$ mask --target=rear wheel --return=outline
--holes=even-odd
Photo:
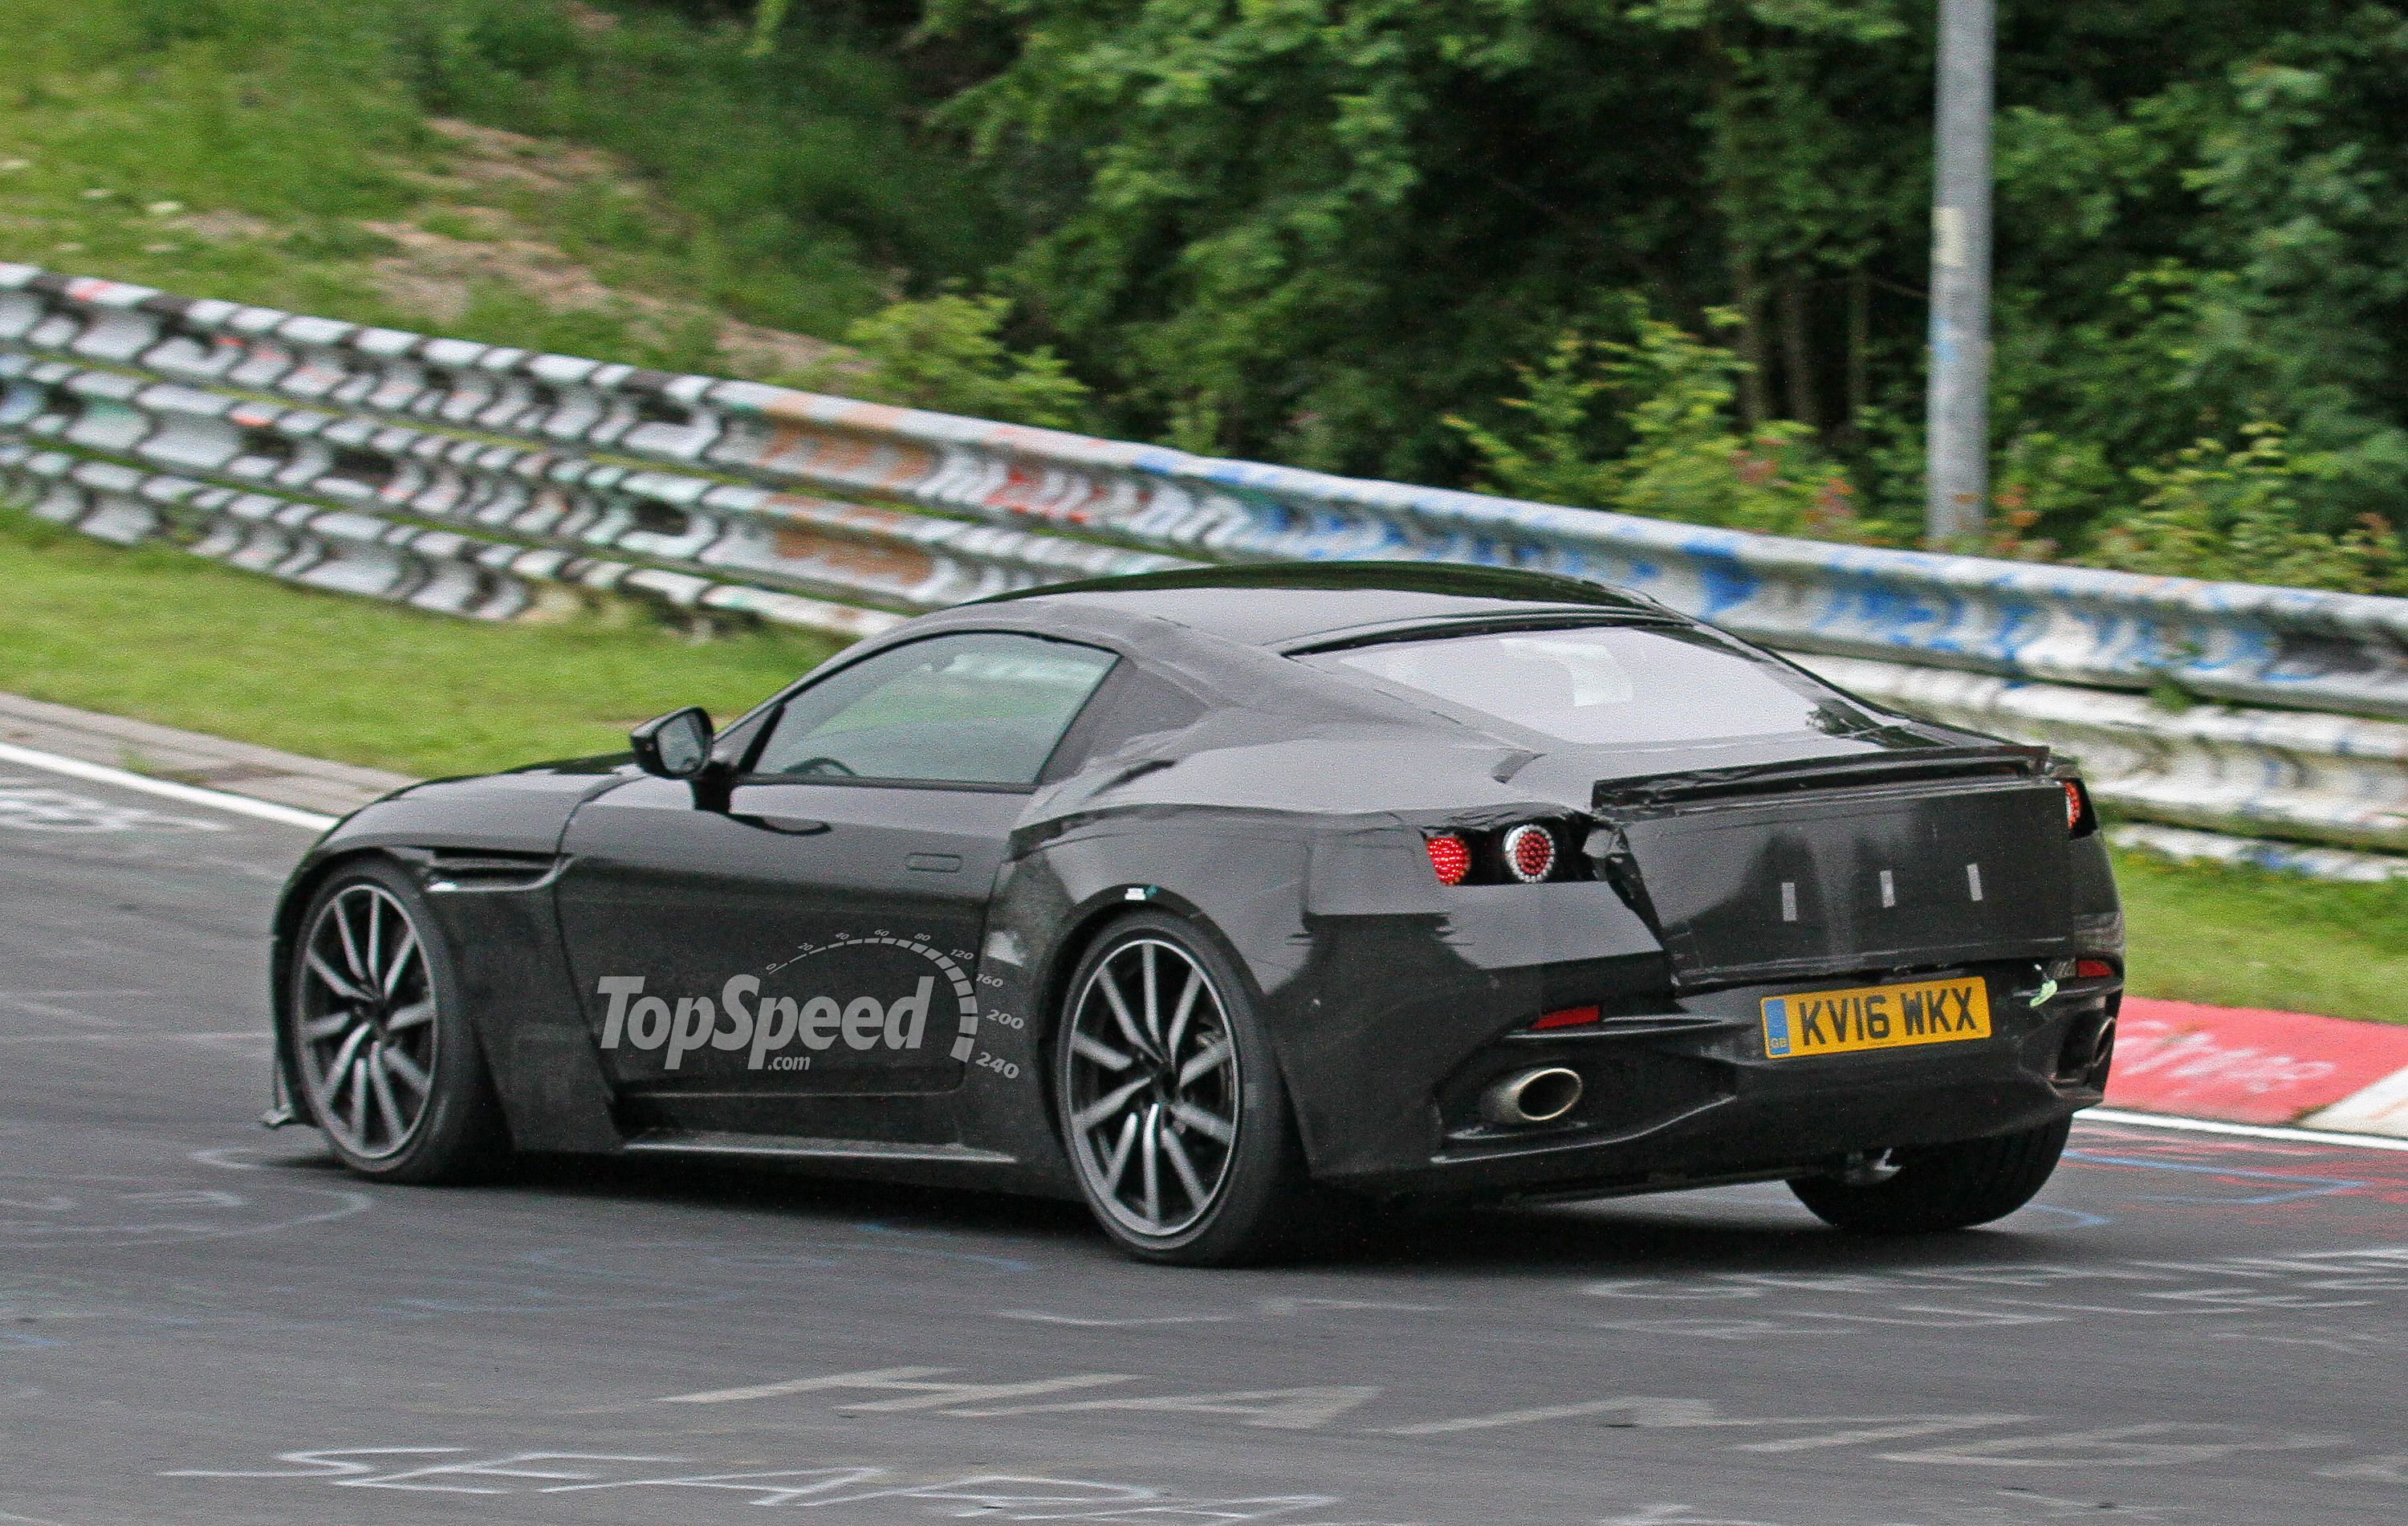
[[[445,948],[421,892],[398,865],[369,859],[338,871],[318,889],[304,917],[290,976],[285,1038],[309,1116],[348,1167],[365,1175],[395,1182],[428,1183],[469,1178],[490,1168],[506,1148],[499,1109]]]
[[[1882,1233],[1934,1232],[1967,1228],[1999,1219],[2028,1203],[2053,1173],[2070,1134],[2070,1118],[2033,1130],[1984,1139],[1890,1152],[1883,1179],[1855,1182],[1837,1177],[1799,1178],[1788,1184],[1804,1205],[1829,1224],[1847,1230]]]
[[[1304,1188],[1304,1168],[1283,1084],[1242,981],[1216,949],[1176,917],[1141,912],[1120,920],[1096,940],[1074,973],[1057,1034],[1056,1089],[1066,1146],[1091,1210],[1118,1247],[1140,1260],[1188,1264],[1231,1265],[1264,1260],[1288,1245]]]

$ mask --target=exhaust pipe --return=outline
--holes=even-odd
[[[1554,1121],[1569,1114],[1581,1099],[1585,1086],[1579,1073],[1565,1067],[1547,1067],[1515,1073],[1492,1085],[1481,1097],[1481,1115],[1485,1121],[1495,1127],[1517,1127]]]

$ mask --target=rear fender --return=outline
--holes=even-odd
[[[996,890],[981,960],[982,1005],[1018,1019],[1020,1026],[983,1025],[981,1047],[1020,1068],[1022,1083],[1009,1091],[976,1084],[965,1091],[965,1142],[1014,1155],[1042,1190],[1075,1192],[1060,1144],[1051,1077],[1053,1039],[1068,980],[1094,940],[1119,914],[1142,906],[1177,916],[1230,959],[1272,1029],[1273,1060],[1288,1073],[1287,1041],[1270,1016],[1279,1008],[1275,994],[1303,968],[1302,886],[1307,855],[1304,837],[1294,826],[1165,815],[1096,820],[1046,841],[1008,864]]]

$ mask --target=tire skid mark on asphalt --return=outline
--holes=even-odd
[[[1578,1444],[1593,1448],[1599,1432],[1732,1432],[1727,1440],[1695,1442],[1720,1451],[1766,1456],[1837,1450],[1902,1466],[1972,1470],[2190,1469],[2233,1458],[2333,1452],[2361,1445],[2350,1432],[2142,1418],[2113,1425],[2071,1428],[2046,1415],[2003,1412],[1881,1414],[1735,1415],[1707,1397],[1626,1394],[1397,1424],[1348,1424],[1344,1432],[1436,1440],[1579,1423]],[[1120,1385],[1161,1381],[1121,1374],[1073,1374],[997,1381],[946,1367],[915,1365],[841,1373],[667,1396],[659,1403],[713,1405],[794,1399],[821,1404],[841,1416],[910,1412],[967,1419],[1053,1414],[1168,1414],[1202,1416],[1251,1426],[1303,1431],[1324,1430],[1383,1398],[1380,1385],[1331,1385],[1217,1392],[1144,1393]],[[2406,1460],[2386,1455],[2328,1461],[2316,1475],[2408,1484]],[[889,1393],[901,1397],[846,1401],[853,1393]]]
[[[229,1157],[260,1153],[254,1146],[226,1145],[203,1148],[188,1152],[186,1159],[197,1164],[217,1169],[247,1172],[265,1169],[256,1161],[244,1162],[228,1159]]]
[[[2304,1331],[2274,1332],[2253,1330],[2204,1332],[2206,1338],[2231,1341],[2250,1341],[2264,1344],[2297,1346],[2329,1351],[2341,1355],[2397,1361],[2401,1351],[2408,1350],[2408,1338],[2394,1334],[2359,1332],[2328,1332],[2312,1328]]]
[[[558,1495],[634,1490],[706,1491],[727,1505],[815,1508],[857,1506],[883,1502],[920,1508],[924,1514],[1000,1520],[1068,1520],[1143,1526],[1170,1518],[1234,1523],[1278,1520],[1284,1526],[1382,1526],[1357,1518],[1335,1522],[1327,1513],[1346,1504],[1342,1494],[1297,1492],[1246,1496],[1198,1495],[1172,1486],[987,1470],[939,1473],[857,1462],[691,1473],[699,1460],[677,1455],[539,1450],[480,1451],[466,1447],[422,1445],[304,1448],[275,1454],[282,1468],[186,1468],[163,1472],[165,1477],[245,1481],[294,1480],[348,1488],[473,1496]]]
[[[83,986],[56,988],[0,988],[0,1006],[18,1008],[31,1014],[112,1027],[123,1025],[124,1018],[88,1012],[79,1007],[64,1005],[51,998],[151,998],[163,994],[149,986]]]
[[[273,1046],[273,1033],[249,1029],[215,1031],[141,1031],[42,1034],[0,1033],[0,1044],[88,1044],[110,1047],[150,1044],[163,1041],[179,1042],[229,1052],[239,1052]]]
[[[58,1246],[92,1247],[175,1245],[280,1234],[316,1227],[365,1214],[376,1206],[372,1194],[363,1190],[275,1182],[255,1196],[331,1202],[331,1206],[248,1223],[210,1217],[263,1207],[253,1197],[219,1189],[178,1187],[154,1176],[117,1173],[0,1172],[0,1241],[21,1254]],[[79,1214],[97,1221],[75,1222]]]
[[[2010,1487],[1995,1491],[2003,1504],[1951,1505],[1945,1517],[1927,1519],[1952,1526],[2004,1526],[2011,1522],[2114,1512],[2118,1519],[2160,1520],[2171,1515],[2190,1515],[2195,1512],[2181,1505],[2141,1505],[2127,1501],[2057,1495]],[[1716,1508],[1667,1501],[1630,1505],[1626,1512],[1599,1519],[1594,1526],[1810,1526],[1794,1517],[1772,1519],[1758,1516],[1752,1508],[1745,1518],[1723,1514]],[[1811,1526],[1918,1526],[1917,1522],[1885,1513],[1879,1516],[1813,1517]]]
[[[1003,1520],[1067,1520],[1143,1526],[1170,1518],[1234,1523],[1277,1521],[1286,1526],[1383,1526],[1353,1513],[1346,1497],[1330,1491],[1237,1495],[1193,1492],[1177,1485],[1071,1476],[1048,1470],[948,1472],[850,1460],[766,1467],[753,1459],[731,1468],[676,1452],[504,1449],[424,1444],[307,1447],[275,1453],[267,1465],[164,1469],[160,1477],[263,1485],[283,1483],[487,1498],[681,1490],[683,1502],[736,1507],[840,1508],[883,1503],[923,1514]],[[2300,1453],[2331,1444],[2333,1438],[2306,1434],[2219,1440],[2168,1438],[2218,1428],[2145,1422],[2049,1436],[1966,1443],[1954,1451],[1880,1454],[1885,1461],[1929,1461],[1968,1467],[2165,1467],[2243,1454]],[[2114,1511],[2123,1519],[2146,1520],[2196,1513],[2188,1506],[2011,1486],[1991,1490],[1985,1504],[1957,1495],[1942,1514],[1814,1515],[1811,1526],[1969,1526]],[[1657,1500],[1595,1519],[1598,1526],[1782,1526],[1783,1519]],[[2402,1482],[2407,1457],[2394,1454],[2326,1465],[2314,1476],[2385,1484]],[[1944,1417],[1921,1433],[1969,1430],[1976,1417]],[[1904,1425],[1867,1433],[1874,1444],[1904,1432]],[[2034,1448],[2082,1448],[2086,1455],[2049,1457]]]
[[[116,804],[47,785],[26,777],[0,775],[0,829],[27,832],[88,835],[160,831],[177,833],[220,833],[232,829],[226,823],[166,813],[135,806]]]
[[[1341,1312],[1451,1313],[1447,1305],[1408,1302],[1276,1295],[1255,1298],[1244,1311],[1122,1317],[1076,1316],[1043,1310],[1008,1309],[995,1311],[995,1317],[1075,1328],[1098,1329],[1131,1329],[1161,1326],[1279,1319]]]
[[[2394,1246],[2285,1258],[2229,1258],[2215,1262],[2131,1262],[2116,1268],[2031,1265],[1880,1272],[1726,1274],[1667,1279],[1627,1279],[1586,1288],[1597,1296],[1712,1302],[1820,1294],[1884,1300],[1879,1310],[1784,1308],[1786,1333],[1810,1333],[1809,1322],[1835,1325],[1885,1324],[1942,1329],[2058,1322],[2080,1316],[2236,1318],[2253,1312],[2317,1313],[2372,1307],[2375,1299],[2311,1297],[2299,1290],[2266,1290],[2235,1284],[2277,1275],[2306,1281],[2307,1291],[2361,1291],[2365,1277],[2408,1270],[2384,1259],[2402,1253]],[[916,1239],[964,1242],[963,1235],[864,1223],[867,1240],[815,1244],[813,1253],[728,1246],[723,1239],[643,1243],[613,1248],[635,1254],[676,1251],[686,1279],[699,1263],[734,1275],[722,1288],[688,1287],[676,1300],[592,1296],[597,1287],[659,1288],[663,1271],[655,1266],[595,1267],[590,1245],[528,1252],[509,1265],[417,1270],[414,1285],[437,1277],[457,1292],[401,1299],[385,1312],[401,1315],[500,1312],[544,1315],[686,1304],[697,1297],[721,1305],[784,1284],[796,1271],[837,1270],[857,1254],[943,1255],[975,1266],[1030,1270],[1028,1260],[908,1243]],[[1446,1304],[1376,1300],[1269,1298],[1235,1306],[1118,1319],[1027,1309],[996,1310],[996,1317],[1062,1326],[1116,1329],[1272,1319],[1344,1309],[1405,1314],[1449,1312]],[[1585,1328],[1738,1340],[1784,1331],[1785,1323],[1770,1319],[1587,1320]],[[2007,1291],[2096,1279],[2114,1285],[2150,1282],[2123,1303]],[[231,1158],[260,1153],[245,1145],[193,1153],[194,1162],[230,1170],[260,1170]],[[566,1297],[525,1282],[529,1271],[578,1280]],[[2389,1291],[2408,1287],[2408,1276],[2379,1276],[2373,1285]],[[1988,1306],[1969,1306],[1963,1295],[1989,1288]],[[2323,1338],[2381,1339],[2365,1332],[2344,1331]],[[143,1226],[99,1226],[99,1232],[131,1232]],[[2354,1272],[2359,1280],[2339,1288],[2334,1279]],[[272,1232],[273,1224],[230,1232]]]
[[[1011,1271],[1032,1271],[1032,1264],[1024,1259],[986,1252],[951,1250],[939,1246],[896,1246],[906,1254],[924,1254]],[[894,1239],[938,1239],[968,1241],[968,1237],[946,1231],[906,1228],[876,1220],[855,1221],[852,1226],[855,1232],[890,1241]]]
[[[650,1262],[624,1267],[594,1264],[594,1246],[559,1246],[523,1252],[494,1262],[447,1267],[418,1262],[404,1270],[369,1272],[355,1278],[352,1299],[321,1317],[232,1305],[209,1299],[163,1303],[155,1297],[108,1297],[103,1309],[60,1309],[53,1291],[0,1278],[0,1312],[14,1300],[47,1296],[42,1319],[106,1317],[123,1327],[315,1331],[367,1319],[406,1320],[472,1315],[587,1317],[594,1315],[728,1307],[790,1297],[796,1271],[842,1272],[895,1255],[926,1252],[882,1236],[874,1241],[823,1245],[813,1251],[755,1250],[704,1238],[636,1242],[612,1248],[666,1259],[674,1268]],[[272,1168],[239,1157],[262,1154],[253,1146],[222,1146],[188,1155],[197,1164],[225,1171],[256,1172]],[[731,1274],[714,1288],[693,1275],[699,1267]],[[57,1213],[71,1210],[75,1201],[57,1196],[36,1205]],[[1022,1270],[1026,1262],[990,1257]],[[7,1221],[0,1218],[0,1243],[6,1242]],[[0,1210],[8,1202],[0,1188]],[[605,1405],[600,1412],[631,1406]]]
[[[2263,1314],[2293,1318],[2305,1315],[2400,1306],[2408,1293],[2408,1246],[2378,1245],[2277,1256],[2238,1256],[2184,1262],[2135,1259],[2085,1265],[2024,1261],[1991,1267],[1914,1268],[1876,1271],[1713,1273],[1703,1276],[1609,1278],[1589,1282],[1582,1291],[1599,1298],[1729,1309],[1726,1329],[1666,1326],[1663,1332],[1738,1340],[1772,1332],[1808,1317],[1872,1325],[1928,1324],[1935,1328],[1978,1329],[2001,1325],[2072,1322],[2084,1317],[2169,1317],[2196,1328],[2201,1319],[2241,1319]],[[1656,1321],[1627,1318],[1598,1322],[1604,1328],[1642,1332],[1656,1329]],[[1808,1299],[1847,1301],[1856,1307],[1800,1308]],[[1918,1318],[1901,1319],[1896,1310],[1914,1311]],[[1766,1318],[1741,1312],[1761,1306]]]
[[[2142,1201],[2192,1202],[2229,1202],[2243,1205],[2259,1205],[2359,1190],[2376,1184],[2369,1178],[2325,1177],[2225,1165],[2207,1165],[2069,1149],[2063,1159],[2081,1164],[2195,1173],[2235,1182],[2286,1182],[2300,1184],[2286,1189],[2239,1198],[2172,1194],[2136,1194]]]
[[[1285,1526],[1341,1526],[1326,1513],[1348,1507],[1345,1496],[1325,1492],[1218,1497],[1189,1492],[1171,1486],[1071,1477],[1047,1472],[933,1472],[857,1462],[685,1474],[698,1460],[678,1455],[537,1450],[497,1451],[453,1446],[316,1447],[275,1454],[283,1468],[172,1469],[161,1476],[196,1479],[290,1481],[413,1492],[486,1496],[550,1496],[643,1490],[702,1491],[733,1507],[837,1508],[881,1503],[921,1506],[925,1515],[1007,1520],[1085,1521],[1094,1526],[1147,1526],[1169,1519],[1230,1523],[1277,1521]],[[1811,1526],[1971,1526],[2116,1511],[2120,1518],[2148,1521],[2193,1512],[2183,1506],[2065,1495],[2011,1486],[1991,1491],[1996,1504],[1953,1503],[1943,1515],[1816,1515]],[[1662,1501],[1618,1506],[1596,1526],[1789,1526],[1798,1518],[1727,1515],[1713,1507]],[[59,1523],[0,1514],[0,1522]],[[1351,1516],[1342,1526],[1383,1526]]]
[[[2077,1230],[2105,1227],[2116,1222],[2112,1216],[2059,1204],[2034,1202],[2017,1210],[2017,1216],[2034,1215],[2057,1217],[2070,1221],[2065,1227]]]

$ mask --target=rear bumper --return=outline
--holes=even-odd
[[[1756,1002],[1787,987],[1733,989],[1679,1001],[1677,1013],[1616,1018],[1568,1036],[1512,1033],[1484,1046],[1429,1088],[1427,1148],[1321,1172],[1331,1183],[1379,1196],[1515,1197],[1605,1195],[1670,1189],[1715,1181],[1813,1174],[1857,1152],[1951,1142],[2038,1128],[2100,1101],[2109,1057],[2097,1044],[2103,1028],[2110,1039],[2117,994],[2114,982],[2074,984],[2045,999],[2035,965],[1978,967],[1989,988],[1993,1032],[1989,1038],[1909,1048],[1782,1059],[1767,1058]],[[1497,1078],[1537,1065],[1577,1070],[1586,1085],[1581,1102],[1560,1124],[1498,1129],[1479,1119],[1476,1098]]]

